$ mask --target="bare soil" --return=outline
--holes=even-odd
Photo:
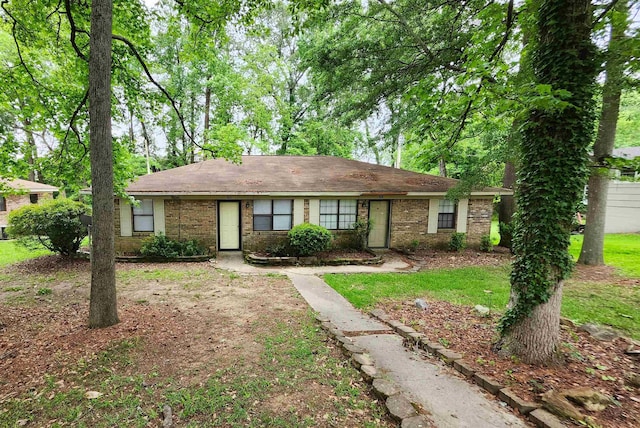
[[[542,394],[550,390],[562,390],[580,386],[590,387],[615,399],[603,412],[590,412],[582,409],[584,414],[590,416],[598,426],[614,428],[640,427],[640,389],[625,382],[625,377],[630,373],[640,374],[640,359],[624,353],[629,348],[640,348],[630,340],[619,338],[609,342],[599,341],[572,325],[563,325],[561,335],[561,349],[565,362],[562,366],[538,367],[522,363],[512,358],[503,358],[493,351],[492,346],[497,339],[496,327],[499,315],[494,313],[489,317],[481,317],[470,307],[456,305],[446,302],[426,299],[429,305],[428,311],[419,310],[412,302],[387,302],[377,305],[395,319],[400,320],[428,337],[463,355],[465,360],[478,372],[492,377],[513,390],[523,399],[539,402]],[[469,250],[461,253],[438,253],[426,252],[405,256],[406,260],[422,269],[445,268],[467,266],[500,266],[510,261],[510,253],[480,253]],[[600,281],[612,284],[635,287],[640,286],[640,280],[621,278],[615,275],[613,268],[577,266],[572,280],[593,282],[595,288]]]
[[[117,264],[120,324],[108,328],[91,330],[87,327],[90,268],[86,260],[68,260],[52,256],[32,260],[11,266],[4,273],[17,280],[2,284],[0,291],[0,414],[3,401],[42,389],[48,376],[59,380],[74,371],[80,361],[93,361],[99,353],[124,340],[135,341],[135,365],[130,368],[133,374],[157,372],[162,377],[185,387],[203,385],[209,376],[218,370],[230,367],[253,376],[263,374],[266,369],[258,364],[264,345],[263,337],[275,334],[282,322],[295,326],[308,312],[308,307],[287,278],[279,275],[256,276],[236,274],[216,269],[211,263],[169,264]],[[369,407],[357,411],[335,412],[346,398],[337,396],[330,383],[314,382],[294,394],[275,395],[255,406],[265,406],[286,417],[293,405],[301,418],[311,418],[316,426],[362,426],[373,421],[381,426],[393,426],[389,420],[376,418]],[[347,361],[333,341],[325,336],[325,342],[333,357]],[[356,379],[353,386],[369,392],[369,387],[360,379]],[[37,293],[43,287],[51,289],[51,293]],[[20,291],[6,291],[12,287],[24,288]]]

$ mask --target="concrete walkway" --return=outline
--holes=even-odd
[[[371,266],[305,267],[278,267],[262,268],[244,264],[240,254],[223,253],[216,263],[218,267],[239,272],[252,273],[278,272],[288,275],[296,288],[314,310],[328,319],[354,341],[356,345],[366,350],[374,360],[377,368],[401,387],[413,402],[420,403],[436,426],[444,428],[472,427],[477,428],[527,427],[525,423],[476,386],[468,383],[443,364],[427,360],[403,346],[403,340],[386,325],[357,310],[344,298],[315,274],[330,272],[373,272],[406,271],[408,265],[398,260],[375,267]]]

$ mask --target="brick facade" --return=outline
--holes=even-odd
[[[467,220],[467,244],[470,246],[480,246],[481,236],[490,234],[492,216],[493,212],[493,199],[470,199],[469,202]]]
[[[0,227],[5,228],[8,224],[8,217],[10,212],[15,210],[23,206],[31,204],[30,194],[11,195],[5,195],[6,211],[0,211]],[[38,195],[38,203],[53,199],[53,193],[49,192],[41,192],[39,193],[32,193]]]
[[[170,239],[183,240],[196,239],[215,252],[217,248],[217,211],[218,201],[211,199],[175,199],[165,199],[165,233]],[[436,233],[427,233],[430,199],[393,199],[390,205],[390,248],[411,247],[416,240],[422,248],[439,248],[447,245],[454,230],[440,230]],[[288,231],[253,231],[253,200],[240,200],[241,222],[241,246],[244,251],[262,251],[270,246],[286,242]],[[479,246],[480,237],[490,233],[491,219],[493,207],[492,199],[469,199],[467,222],[467,241],[470,246]],[[115,222],[116,228],[116,252],[121,253],[131,253],[138,250],[143,239],[152,233],[133,232],[133,237],[120,237],[120,218],[117,200]],[[353,233],[349,231],[332,231],[334,238],[334,246],[341,247],[352,245]],[[358,206],[358,220],[367,220],[369,215],[369,200],[359,199]],[[310,218],[309,207],[309,199],[304,199],[304,221],[308,222]]]
[[[217,240],[217,200],[173,199],[164,199],[165,217],[165,234],[168,238],[179,241],[196,240],[215,253]],[[153,232],[132,232],[132,236],[121,236],[120,215],[120,200],[116,198],[114,215],[115,227],[115,251],[119,254],[130,254],[139,251],[142,241],[153,234]],[[162,200],[156,199],[154,205]]]
[[[429,200],[421,199],[397,199],[391,201],[390,244],[390,248],[396,248],[409,247],[415,240],[419,241],[421,246],[430,245],[436,237],[436,235],[427,236],[427,232],[429,208]]]

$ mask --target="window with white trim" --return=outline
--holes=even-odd
[[[454,229],[455,227],[456,207],[456,203],[453,201],[445,199],[439,200],[438,225],[438,229]]]
[[[138,205],[132,207],[133,229],[134,232],[154,232],[154,222],[153,199],[144,199],[138,201]]]
[[[253,209],[253,229],[256,231],[269,231],[290,230],[292,226],[293,204],[293,200],[289,199],[283,200],[254,200]]]
[[[320,200],[320,225],[330,230],[336,230],[353,229],[353,226],[357,219],[357,200]]]

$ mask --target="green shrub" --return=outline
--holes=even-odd
[[[332,237],[330,232],[322,226],[305,223],[293,227],[288,233],[288,236],[290,245],[297,255],[304,256],[309,256],[328,249]]]
[[[207,250],[195,240],[182,241],[178,241],[170,239],[163,234],[159,234],[157,235],[151,235],[143,241],[140,251],[141,255],[148,256],[169,258],[173,258],[181,256],[194,256],[207,254]]]
[[[37,204],[26,205],[10,213],[8,218],[9,222],[7,233],[12,237],[17,238],[19,243],[32,248],[35,241],[51,251],[67,256],[75,254],[80,247],[82,240],[88,233],[87,227],[80,222],[80,215],[88,213],[86,207],[80,203],[66,198],[61,198]]]
[[[367,242],[369,233],[373,225],[373,220],[359,220],[353,223],[351,232],[353,235],[353,242],[352,244],[355,249],[361,250],[365,250],[367,247]]]
[[[490,252],[493,250],[493,246],[490,235],[483,235],[481,236],[480,245],[480,250],[484,252]]]
[[[466,235],[467,234],[463,233],[456,232],[451,235],[451,238],[449,244],[449,250],[454,251],[462,251],[465,247],[466,249]]]
[[[288,257],[291,253],[291,249],[287,241],[279,242],[273,243],[267,246],[265,250],[270,256],[277,257]]]

